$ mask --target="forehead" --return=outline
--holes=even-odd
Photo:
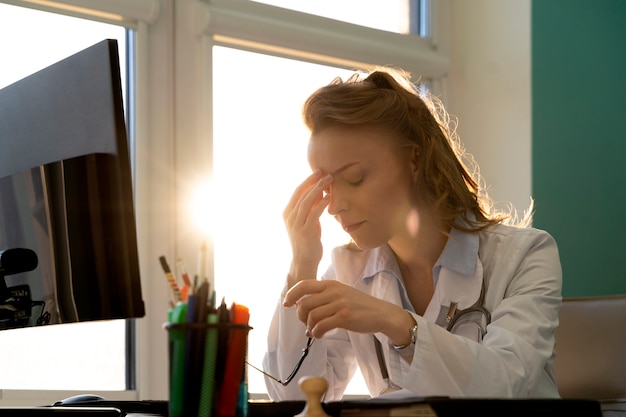
[[[320,169],[324,172],[331,173],[349,164],[354,165],[366,163],[391,162],[396,156],[394,150],[398,148],[398,142],[388,130],[379,127],[365,126],[331,126],[311,136],[308,149],[308,157],[309,163],[313,169]]]

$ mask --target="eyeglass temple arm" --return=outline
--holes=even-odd
[[[290,383],[298,372],[301,366],[308,354],[310,348],[313,343],[314,339],[309,337],[306,346],[302,351],[302,354],[297,364],[294,368],[290,375],[286,378],[284,382],[278,381],[280,383],[284,386],[285,386]]]
[[[281,385],[286,386],[291,382],[299,370],[301,366],[308,354],[310,348],[313,343],[314,339],[309,337],[306,346],[302,351],[302,354],[298,362],[293,370],[289,376],[283,381],[277,378],[254,365],[246,361],[247,364],[253,368]]]

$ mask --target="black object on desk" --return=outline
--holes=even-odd
[[[77,408],[87,408],[91,409],[98,408],[113,408],[119,410],[120,412],[119,416],[135,415],[139,416],[144,415],[168,417],[169,413],[169,402],[165,400],[110,400],[102,399],[94,401],[74,402],[66,407]],[[55,409],[61,409],[67,406],[54,406]],[[0,417],[4,415],[0,412]]]
[[[44,416],[67,417],[89,416],[104,417],[124,417],[157,416],[164,417],[168,417],[168,401],[162,400],[129,400],[112,400],[99,399],[95,400],[74,401],[65,405],[61,405],[61,401],[50,406],[26,407],[0,407],[0,417]]]
[[[116,408],[108,407],[68,407],[46,406],[40,407],[0,407],[0,416],[5,417],[55,416],[56,417],[75,417],[92,415],[98,417],[120,417],[124,416],[123,412]]]

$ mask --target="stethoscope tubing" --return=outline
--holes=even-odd
[[[483,338],[486,333],[486,326],[491,323],[491,314],[484,306],[484,282],[483,282],[478,300],[471,306],[465,309],[457,311],[455,313],[450,319],[447,326],[447,330],[451,331],[460,318],[466,315],[474,312],[478,312],[484,315],[486,322],[484,327],[480,326]]]

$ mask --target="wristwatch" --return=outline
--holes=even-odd
[[[417,340],[418,326],[416,323],[414,326],[410,328],[409,332],[410,336],[410,343],[405,345],[392,345],[395,351],[402,355],[408,355],[413,354],[415,344]]]

